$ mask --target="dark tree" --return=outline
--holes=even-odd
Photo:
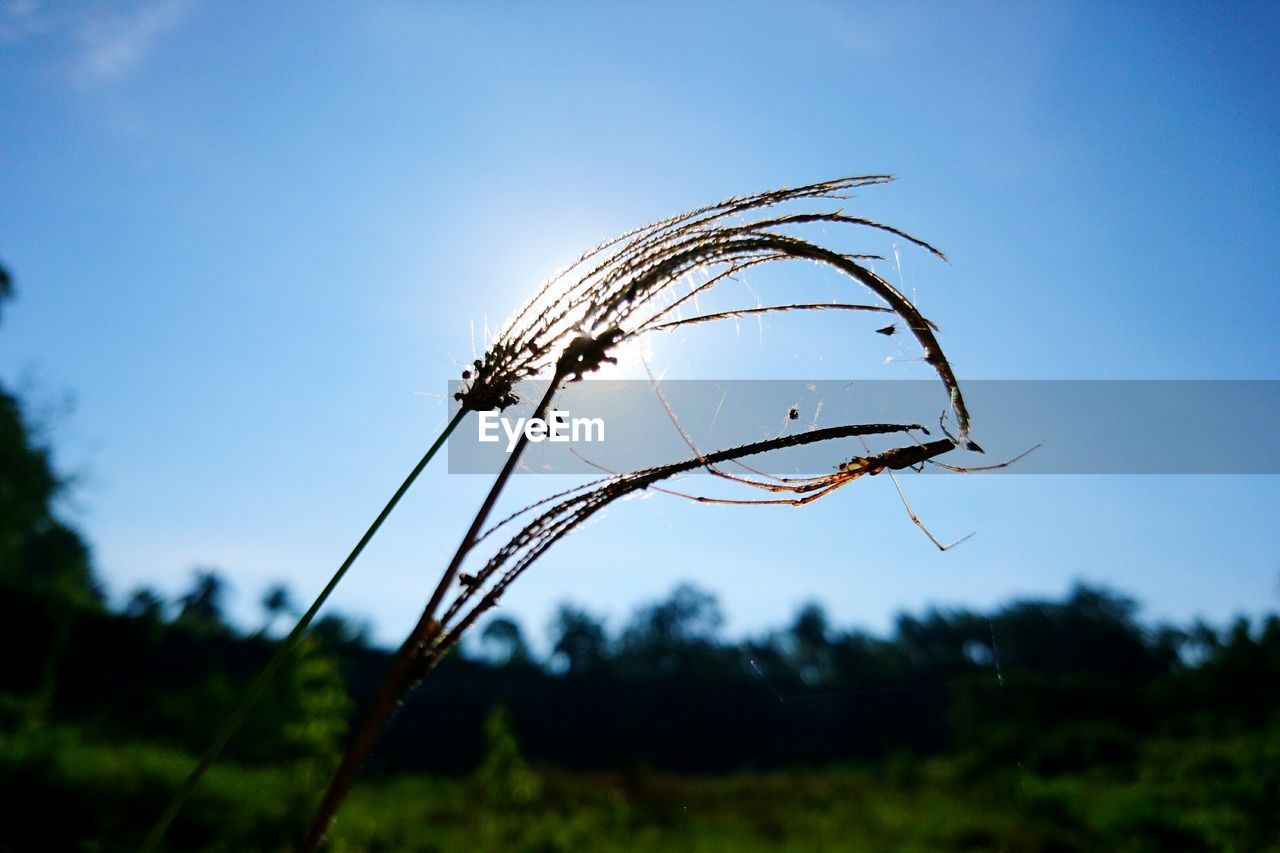
[[[715,596],[690,584],[682,584],[676,588],[668,599],[639,610],[625,632],[624,642],[673,646],[713,641],[723,624],[723,616]]]
[[[0,308],[12,295],[12,278],[6,267],[0,263]],[[1,317],[3,312],[0,312]]]
[[[66,483],[54,470],[49,450],[34,439],[32,427],[25,419],[18,399],[0,386],[0,585],[13,591],[22,590],[53,601],[97,605],[101,599],[90,565],[89,551],[79,534],[56,517],[55,502],[65,491]],[[0,264],[0,308],[12,296],[12,277]]]
[[[620,651],[624,667],[642,673],[669,675],[679,672],[708,674],[719,666],[717,660],[724,657],[725,649],[715,642],[724,618],[714,595],[689,584],[682,584],[665,600],[638,610],[623,633]]]
[[[323,649],[335,651],[343,650],[350,651],[369,648],[370,644],[368,624],[337,613],[329,613],[315,620],[311,625],[310,633]]]
[[[495,617],[489,621],[481,634],[481,645],[501,664],[524,663],[530,661],[530,653],[518,623],[508,617]]]
[[[268,632],[282,616],[298,614],[298,608],[287,585],[283,583],[276,583],[269,586],[264,593],[260,603],[266,617],[263,632]]]
[[[604,661],[608,651],[608,641],[604,625],[583,609],[567,604],[561,604],[554,618],[551,627],[552,650],[554,655],[561,656],[566,665],[567,672],[577,675],[594,670]]]
[[[49,450],[40,443],[23,413],[20,401],[0,386],[0,647],[10,652],[0,657],[0,691],[41,695],[46,702],[53,696],[58,661],[67,649],[71,627],[80,614],[101,611],[101,595],[92,572],[89,551],[79,534],[58,518],[55,505],[66,489],[66,482],[56,474]],[[0,265],[0,308],[12,294],[12,281],[7,271]]]
[[[143,586],[136,589],[131,593],[123,608],[124,616],[152,621],[162,621],[166,602],[153,588]]]
[[[787,650],[793,666],[806,684],[814,684],[822,682],[832,670],[833,656],[829,623],[825,611],[818,603],[810,603],[801,608],[787,634]]]
[[[179,620],[203,627],[222,627],[224,623],[224,606],[228,591],[228,583],[213,569],[196,569],[190,589],[179,598],[180,611]]]

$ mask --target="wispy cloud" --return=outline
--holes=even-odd
[[[139,0],[133,3],[91,3],[69,6],[48,4],[39,0],[10,0],[0,12],[0,40],[9,42],[38,39],[64,43],[70,55],[66,60],[66,69],[73,82],[84,87],[96,87],[120,81],[143,64],[163,36],[177,28],[189,17],[193,7],[193,0]]]
[[[10,42],[40,35],[57,28],[57,15],[50,12],[40,0],[13,0],[4,4],[0,13],[0,41]]]
[[[160,37],[177,27],[190,14],[191,4],[188,0],[160,0],[139,5],[130,12],[85,20],[76,34],[82,48],[74,69],[82,82],[89,83],[115,82],[140,65],[152,50]]]

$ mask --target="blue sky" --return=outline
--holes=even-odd
[[[851,174],[892,172],[899,182],[864,192],[849,208],[911,230],[947,250],[951,265],[905,249],[890,273],[942,327],[957,372],[967,378],[1276,378],[1280,200],[1277,5],[1062,4],[538,4],[223,4],[162,1],[127,4],[7,2],[0,6],[0,254],[20,288],[0,330],[0,376],[44,412],[60,466],[82,479],[68,510],[92,539],[99,571],[117,596],[141,582],[175,593],[197,563],[219,567],[236,584],[236,613],[251,620],[263,585],[284,578],[302,595],[318,588],[444,420],[444,385],[472,355],[472,329],[500,323],[554,267],[614,232],[727,195]],[[1060,595],[1078,577],[1136,594],[1152,618],[1226,617],[1276,608],[1280,571],[1280,484],[1272,477],[925,477],[905,481],[914,506],[941,539],[979,531],[965,546],[940,555],[909,522],[889,482],[863,482],[803,509],[692,507],[663,496],[622,504],[554,551],[511,592],[507,607],[539,634],[554,602],[569,598],[621,621],[634,605],[691,578],[720,594],[735,633],[784,623],[804,599],[820,598],[839,621],[881,629],[897,611],[932,604],[986,606],[1020,594]],[[433,470],[336,596],[336,607],[376,621],[378,636],[391,641],[412,622],[486,484]],[[776,319],[761,327],[722,329],[656,346],[652,358],[671,375],[711,377],[925,377],[911,353],[851,344],[847,322]],[[527,477],[509,495],[511,505],[559,484]]]

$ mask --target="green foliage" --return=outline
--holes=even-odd
[[[541,790],[541,784],[537,776],[531,771],[521,755],[506,707],[496,706],[490,712],[484,726],[485,742],[485,754],[476,774],[479,789],[486,804],[501,809],[527,806],[537,800]]]
[[[1020,851],[1083,849],[1126,851],[1221,850],[1253,853],[1279,850],[1280,738],[1260,736],[1145,743],[1127,774],[1096,768],[1046,776],[1013,767],[991,767],[977,780],[957,775],[951,762],[896,757],[888,773],[856,768],[694,777],[649,772],[577,774],[547,770],[538,775],[539,794],[516,803],[475,796],[476,782],[405,775],[358,785],[333,832],[333,851],[807,850],[926,851],[977,849]],[[104,743],[70,729],[38,727],[0,737],[0,796],[6,804],[0,846],[15,849],[129,849],[187,769],[190,757],[155,745]],[[250,770],[232,765],[216,766],[176,824],[168,841],[174,850],[286,850],[295,842],[322,777],[300,764]],[[49,803],[58,803],[59,818],[50,820]]]
[[[273,644],[260,638],[237,636],[224,627],[212,634],[208,623],[180,619],[171,624],[150,622],[142,618],[113,616],[78,622],[72,640],[81,646],[78,654],[61,667],[56,709],[65,717],[83,720],[114,736],[162,739],[188,750],[202,749],[235,705],[248,684],[273,651]],[[265,763],[308,759],[326,761],[342,742],[352,705],[336,659],[309,638],[288,655],[263,698],[248,715],[240,732],[228,747],[230,755],[242,762]]]
[[[315,641],[308,639],[303,641],[281,673],[267,698],[272,713],[280,722],[281,742],[278,754],[326,763],[340,748],[347,732],[347,718],[353,708],[335,659],[318,653]],[[272,752],[265,757],[270,761]]]
[[[147,826],[189,769],[191,756],[149,743],[106,744],[72,729],[30,726],[0,738],[0,798],[5,808],[5,820],[0,826],[0,848],[18,850],[123,850],[136,848]],[[226,851],[290,849],[320,778],[304,765],[249,771],[235,767],[217,768],[175,826],[170,841],[174,850],[193,849]]]

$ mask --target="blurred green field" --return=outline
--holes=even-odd
[[[528,769],[516,754],[489,756],[480,770],[463,779],[400,774],[358,785],[330,837],[334,851],[783,850],[1217,850],[1250,851],[1280,850],[1280,737],[1149,741],[1129,762],[1048,776],[1013,767],[975,766],[973,759],[919,760],[899,756],[874,766],[719,776],[686,776],[635,769],[624,773],[586,774]],[[4,850],[122,850],[134,847],[191,765],[191,756],[158,745],[102,743],[72,728],[28,726],[0,737],[0,800],[3,804]],[[216,767],[168,835],[169,849],[288,850],[300,831],[325,774],[313,763],[276,768]]]

